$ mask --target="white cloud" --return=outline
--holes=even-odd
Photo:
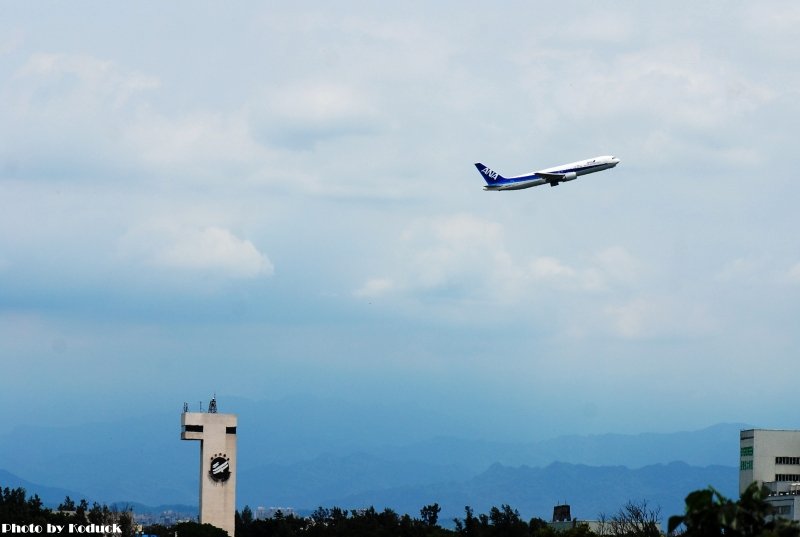
[[[21,108],[21,112],[36,116],[79,116],[108,106],[112,109],[118,109],[125,105],[132,96],[143,91],[158,88],[161,84],[157,77],[121,68],[115,62],[85,55],[36,53],[32,55],[24,66],[17,71],[14,77],[17,100],[15,104]]]
[[[623,43],[630,38],[637,28],[637,24],[631,16],[619,10],[602,9],[598,12],[592,12],[586,17],[579,19],[572,19],[564,25],[557,25],[561,36],[568,36],[578,41],[590,41],[614,43]]]
[[[259,251],[251,241],[237,237],[228,230],[217,226],[191,227],[179,225],[166,221],[154,221],[130,231],[120,242],[121,255],[131,257],[146,265],[186,272],[197,272],[233,278],[252,278],[270,276],[274,273],[274,267],[268,257]]]
[[[12,53],[20,46],[24,43],[24,34],[20,29],[16,29],[0,37],[0,56]]]
[[[636,337],[644,335],[652,330],[654,323],[658,324],[658,318],[662,316],[655,304],[649,302],[642,299],[638,299],[622,305],[607,307],[606,312],[612,318],[616,331],[623,336],[628,337]]]
[[[788,36],[793,37],[798,25],[800,25],[800,7],[794,2],[781,2],[779,7],[774,5],[767,9],[763,5],[753,4],[748,4],[744,6],[744,10],[740,13],[742,23],[761,34],[773,37],[777,35],[784,38],[781,34],[785,32]]]
[[[502,241],[502,225],[463,214],[417,221],[406,229],[402,235],[404,255],[402,270],[406,289],[430,289],[490,281],[502,284],[505,279],[514,278],[515,267],[511,263]],[[484,284],[475,287],[481,288]]]
[[[702,297],[679,290],[671,294],[661,292],[652,272],[656,269],[620,245],[606,247],[576,260],[550,255],[539,255],[529,250],[515,250],[507,243],[503,225],[466,214],[460,214],[416,221],[405,229],[396,245],[395,256],[385,260],[384,270],[367,279],[352,294],[358,298],[390,297],[397,306],[411,307],[410,314],[417,316],[421,308],[429,315],[468,322],[477,318],[505,319],[524,310],[534,323],[545,319],[550,330],[572,339],[602,333],[625,339],[680,338],[704,337],[714,332],[720,324]]]
[[[416,221],[407,227],[401,235],[395,257],[384,261],[389,265],[382,276],[370,278],[354,292],[354,296],[363,297],[391,291],[399,296],[422,297],[430,291],[453,292],[466,302],[472,303],[478,301],[488,305],[520,305],[551,291],[567,292],[573,294],[606,293],[615,288],[628,288],[637,284],[643,265],[622,247],[611,247],[591,256],[585,266],[578,267],[554,256],[515,252],[506,245],[503,225],[470,215],[460,214]]]
[[[712,55],[697,45],[687,44],[683,46],[651,49],[623,56],[613,68],[614,76],[608,76],[605,82],[606,90],[617,89],[606,94],[611,97],[608,112],[614,113],[627,112],[643,113],[660,117],[668,123],[676,123],[701,128],[715,128],[733,116],[753,111],[775,96],[768,87],[739,73],[737,67],[725,59]]]
[[[531,275],[535,278],[539,279],[556,278],[571,278],[576,276],[576,270],[563,264],[557,259],[550,257],[542,257],[534,260],[530,263]]]
[[[368,280],[363,286],[354,292],[354,296],[361,298],[370,298],[380,296],[390,292],[395,286],[393,280],[386,278],[374,278]]]
[[[251,136],[247,120],[241,113],[224,114],[218,113],[196,112],[173,118],[147,110],[138,112],[125,131],[124,138],[129,150],[136,154],[138,159],[152,169],[195,179],[201,176],[212,175],[222,182],[234,173],[240,178],[256,171],[270,156]]]
[[[660,337],[695,336],[707,333],[715,328],[716,324],[705,307],[699,304],[671,297],[651,297],[639,297],[621,304],[606,307],[604,311],[611,323],[614,331],[619,336],[630,339],[638,339]]]
[[[737,285],[746,284],[760,288],[765,292],[770,288],[783,285],[800,283],[800,262],[791,265],[788,269],[779,267],[786,264],[767,259],[748,257],[742,257],[734,260],[726,264],[714,277],[718,281]]]
[[[624,248],[620,246],[613,246],[599,252],[593,256],[592,261],[596,264],[598,269],[603,274],[604,279],[624,284],[632,284],[638,281],[645,269],[644,264]]]
[[[307,149],[319,142],[342,136],[363,134],[377,131],[379,115],[370,95],[356,86],[323,80],[307,80],[270,89],[262,94],[256,102],[248,106],[249,125],[256,137],[270,145]]]
[[[738,258],[725,264],[721,270],[715,275],[715,279],[722,282],[730,282],[737,283],[748,281],[763,280],[764,267],[762,262],[751,258]]]
[[[728,58],[718,56],[693,41],[637,49],[633,52],[602,56],[582,51],[542,48],[520,60],[523,64],[522,83],[531,90],[531,97],[544,103],[550,99],[563,116],[584,122],[597,119],[612,119],[616,121],[649,118],[648,122],[662,130],[676,127],[701,130],[716,129],[730,121],[755,111],[776,97],[776,92],[762,81],[749,75]]]
[[[155,254],[153,260],[155,264],[182,269],[219,271],[235,277],[251,278],[264,275],[268,276],[274,273],[274,265],[248,240],[240,239],[227,230],[215,227],[207,227],[185,235]]]
[[[800,284],[800,261],[792,267],[787,271],[787,276],[790,282]]]
[[[143,169],[156,176],[194,180],[210,177],[218,181],[227,180],[234,176],[238,179],[248,179],[267,167],[274,155],[252,137],[246,104],[232,111],[189,108],[178,113],[160,111],[148,93],[162,88],[158,77],[131,69],[114,61],[86,55],[36,53],[30,56],[24,65],[15,72],[5,93],[5,107],[0,103],[0,117],[6,116],[21,136],[7,139],[5,150],[25,166],[38,170],[50,164],[62,173],[83,173],[103,162],[110,170],[101,177],[119,170],[126,174]],[[37,140],[36,144],[27,143],[28,138]]]
[[[594,267],[579,269],[572,267],[553,257],[545,256],[536,258],[529,263],[524,274],[530,280],[529,287],[537,282],[546,283],[562,290],[585,291],[599,291],[606,288],[605,278],[602,272]]]
[[[270,105],[276,115],[299,122],[320,123],[347,121],[353,118],[371,116],[375,112],[369,104],[366,96],[358,92],[352,87],[323,81],[319,83],[303,83],[298,85],[281,88],[267,95]]]
[[[124,143],[125,133],[134,120],[135,112],[144,106],[146,95],[161,86],[157,77],[126,68],[116,62],[88,55],[53,53],[36,53],[27,57],[23,65],[8,77],[0,95],[0,119],[7,127],[0,135],[4,155],[13,165],[15,176],[101,178],[120,173],[130,174],[139,156]]]

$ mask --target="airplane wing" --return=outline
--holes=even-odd
[[[554,181],[560,181],[564,180],[564,179],[567,174],[555,173],[550,173],[536,172],[536,176],[537,175],[544,179],[551,182]]]
[[[536,172],[536,175],[546,180],[551,186],[555,186],[562,182],[574,180],[577,176],[575,172],[561,173],[556,173]]]

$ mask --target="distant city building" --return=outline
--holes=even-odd
[[[297,516],[296,510],[292,507],[272,507],[266,508],[262,506],[258,506],[254,514],[254,518],[257,520],[262,520],[274,518],[277,513],[280,512],[282,516],[286,517],[290,515]]]
[[[739,488],[740,494],[755,481],[768,487],[772,493],[766,500],[773,505],[780,516],[794,520],[800,520],[800,430],[777,430],[752,429],[740,431],[740,461]]]
[[[153,513],[134,513],[134,519],[135,523],[142,526],[146,526],[158,524],[167,527],[183,522],[197,522],[198,518],[195,513],[183,512],[179,512],[168,510],[157,514]]]

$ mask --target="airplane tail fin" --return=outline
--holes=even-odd
[[[505,179],[503,176],[481,163],[475,163],[476,167],[481,174],[488,185],[492,185],[500,181]]]

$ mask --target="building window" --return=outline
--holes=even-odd
[[[752,470],[753,468],[753,462],[754,461],[751,460],[747,461],[741,461],[740,465],[740,469],[741,471],[748,470]]]
[[[741,447],[740,452],[741,456],[753,456],[753,448],[754,447],[751,446],[747,447]]]
[[[776,474],[775,481],[784,482],[800,482],[800,474]]]
[[[775,506],[775,513],[779,515],[790,515],[792,510],[792,506],[790,505],[778,505],[780,506]]]
[[[800,457],[776,457],[775,464],[792,465],[800,465]]]

